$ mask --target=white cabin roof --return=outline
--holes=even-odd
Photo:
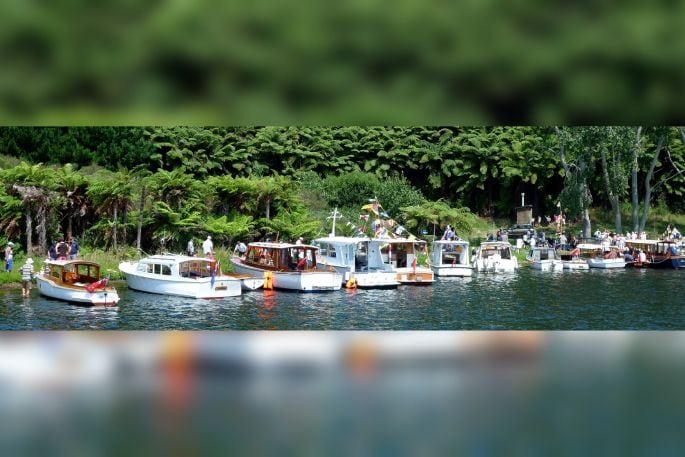
[[[138,262],[143,263],[154,263],[159,262],[174,263],[178,263],[186,261],[197,261],[212,262],[217,259],[211,259],[204,257],[193,257],[184,255],[174,254],[157,254],[159,255],[154,255],[144,258],[138,260]]]
[[[317,238],[312,241],[314,242],[336,244],[344,244],[351,245],[356,244],[360,242],[368,242],[370,238],[366,237],[352,237],[337,236],[333,237],[327,237]]]
[[[310,245],[304,244],[296,244],[276,242],[254,242],[248,244],[248,247],[252,246],[257,247],[275,249],[280,249],[297,248],[304,249],[302,248],[314,249],[318,249],[318,247]]]

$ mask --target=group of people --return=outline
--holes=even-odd
[[[80,247],[76,238],[70,238],[66,241],[61,237],[57,242],[51,244],[48,250],[48,255],[50,260],[73,260],[77,258],[80,250]]]
[[[210,235],[208,235],[201,245],[202,253],[203,257],[213,258],[214,252],[214,248],[212,239]],[[197,255],[197,252],[194,243],[193,239],[190,239],[187,245],[186,252],[188,256],[193,257]]]

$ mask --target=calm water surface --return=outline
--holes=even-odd
[[[22,299],[20,290],[0,290],[0,330],[73,329],[153,330],[184,329],[428,329],[685,329],[685,272],[635,270],[544,273],[524,268],[519,273],[510,275],[476,276],[469,278],[438,279],[433,286],[423,287],[402,286],[396,290],[343,290],[335,292],[311,294],[279,291],[259,291],[224,300],[204,301],[142,293],[128,290],[124,282],[115,283],[121,297],[120,306],[109,308],[87,308],[45,298],[34,288],[30,299]]]

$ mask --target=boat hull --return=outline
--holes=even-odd
[[[590,268],[603,269],[624,269],[626,264],[624,259],[588,259],[587,262]]]
[[[589,270],[589,265],[584,261],[562,261],[564,270]]]
[[[165,277],[148,273],[136,272],[137,262],[126,262],[119,265],[120,271],[125,275],[129,288],[139,291],[156,294],[178,296],[199,299],[219,299],[241,295],[241,280],[224,275],[216,276],[213,283],[210,277],[193,278],[171,277]]]
[[[83,288],[68,287],[62,286],[47,278],[41,274],[36,276],[37,287],[40,293],[47,297],[78,304],[90,306],[116,306],[119,301],[119,297],[117,291],[112,286],[97,290],[91,293]]]
[[[234,270],[236,273],[249,275],[256,278],[264,278],[266,272],[272,274],[272,283],[274,288],[307,292],[327,291],[340,290],[342,286],[342,275],[335,271],[291,271],[285,272],[260,269],[232,259]]]
[[[457,265],[431,266],[431,268],[435,275],[441,277],[471,277],[473,269],[471,265],[465,265],[459,264]]]
[[[431,285],[434,281],[434,274],[432,270],[427,268],[398,268],[393,271],[395,271],[397,280],[404,285]]]
[[[685,256],[673,256],[666,258],[662,259],[656,258],[652,259],[649,265],[650,268],[675,269],[685,269]]]
[[[504,259],[497,261],[488,262],[481,259],[477,259],[473,266],[474,270],[480,273],[514,273],[518,268],[518,263],[511,259]]]
[[[549,259],[551,260],[547,260],[533,261],[531,263],[531,268],[535,270],[544,271],[561,271],[564,266],[561,260],[553,260]]]

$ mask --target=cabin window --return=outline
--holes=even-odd
[[[161,265],[159,264],[154,264],[153,271],[154,274],[161,274]]]
[[[319,245],[319,254],[323,256],[328,256],[328,244],[323,243]]]
[[[56,268],[53,268],[51,272],[51,276],[55,278],[59,279],[61,275],[60,272],[60,270]]]
[[[148,272],[148,265],[146,264],[141,264],[139,263],[137,267],[137,271],[140,272]]]
[[[336,257],[336,250],[335,246],[331,245],[330,244],[328,252],[328,256],[334,258]]]
[[[171,275],[171,267],[168,265],[162,265],[162,275]]]

